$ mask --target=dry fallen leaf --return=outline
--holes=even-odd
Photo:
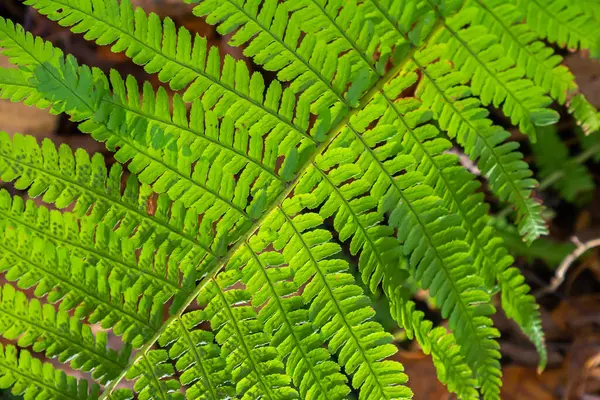
[[[400,351],[394,358],[403,364],[406,372],[409,378],[409,385],[414,394],[413,400],[446,400],[454,398],[440,382],[437,377],[435,368],[432,362],[431,357],[426,355],[419,351],[412,352],[406,351]]]

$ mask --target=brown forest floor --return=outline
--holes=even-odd
[[[541,375],[536,372],[537,358],[535,351],[514,325],[499,313],[494,320],[502,333],[501,342],[504,370],[503,400],[543,400],[566,399],[600,400],[600,251],[591,250],[572,263],[561,286],[553,292],[538,296],[542,307],[549,354],[548,368]],[[506,233],[506,237],[521,269],[535,292],[548,285],[555,273],[557,267],[576,246],[571,240],[574,235],[581,243],[600,238],[600,165],[587,160],[586,166],[592,174],[597,188],[586,194],[578,205],[566,203],[551,189],[536,192],[536,196],[555,212],[550,222],[551,236],[538,241],[532,248],[525,248],[512,233]],[[108,48],[95,46],[22,6],[19,0],[0,0],[0,14],[24,25],[26,29],[53,42],[67,52],[75,55],[81,62],[107,70],[113,67],[123,73],[132,74],[140,80],[149,80],[158,86],[156,77],[147,75],[123,55],[111,53]],[[0,130],[25,133],[40,137],[49,137],[59,143],[67,143],[74,147],[82,147],[91,152],[99,151],[104,153],[110,162],[111,156],[102,145],[84,135],[64,116],[51,116],[46,112],[0,100]],[[398,357],[405,365],[417,400],[438,400],[451,398],[442,385],[438,383],[430,357],[424,355],[417,346],[399,339],[401,350]],[[211,42],[225,49],[226,39],[217,34],[214,29],[192,15],[190,6],[184,5],[181,0],[132,0],[147,10],[170,16],[178,23],[209,38]],[[578,54],[564,54],[582,90],[596,106],[600,108],[600,63],[591,61]],[[572,121],[567,117],[561,120],[559,130],[572,155],[576,156],[581,150],[574,133],[575,127]],[[528,161],[535,162],[529,146],[520,134],[514,133],[514,139],[520,141]],[[238,49],[227,49],[235,58],[243,57]],[[492,210],[498,211],[502,208],[491,198]],[[0,56],[0,67],[8,66],[6,59]],[[435,311],[431,310],[429,316],[437,317]],[[498,115],[498,123],[506,123]]]

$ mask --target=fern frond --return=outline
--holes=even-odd
[[[440,381],[447,385],[450,391],[457,394],[460,399],[479,399],[479,394],[475,388],[477,383],[473,377],[473,373],[460,352],[460,347],[456,344],[454,336],[447,333],[443,327],[432,328],[433,324],[424,319],[424,313],[416,310],[415,303],[406,299],[406,292],[400,287],[388,284],[384,280],[384,289],[390,302],[390,309],[392,316],[405,330],[409,339],[416,338],[425,354],[431,354],[439,376]]]
[[[513,162],[512,157],[522,159],[521,155],[512,149],[507,148],[499,155],[497,145],[507,139],[498,137],[494,140],[485,140],[494,133],[504,132],[507,138],[509,134],[497,127],[492,127],[490,121],[484,130],[484,124],[473,125],[475,119],[484,119],[489,112],[480,106],[479,100],[471,96],[471,89],[464,85],[469,81],[468,75],[461,73],[452,73],[451,65],[441,62],[431,66],[433,62],[444,58],[444,47],[429,45],[426,51],[421,51],[410,56],[410,63],[405,70],[411,70],[413,63],[421,74],[422,78],[417,88],[417,96],[423,100],[425,106],[432,110],[441,127],[453,138],[458,136],[458,141],[463,147],[468,155],[475,161],[481,157],[479,167],[490,181],[491,190],[501,199],[514,205],[519,212],[518,219],[521,224],[523,235],[535,237],[546,232],[545,224],[541,216],[541,208],[530,198],[535,181],[523,179],[532,175],[526,164]],[[365,11],[374,19],[381,22],[377,25],[389,33],[394,32],[395,41],[401,40],[407,34],[393,16],[393,9],[377,0],[369,0],[364,3]],[[487,161],[482,157],[487,155],[493,158]],[[499,163],[503,168],[491,168]],[[461,107],[453,106],[447,102],[455,103]],[[458,102],[468,97],[468,101]],[[494,174],[486,173],[493,170]],[[511,158],[507,157],[510,152]]]
[[[195,310],[186,313],[172,321],[160,337],[159,342],[163,348],[169,346],[168,353],[170,359],[176,361],[175,366],[180,375],[179,380],[186,389],[186,399],[204,399],[219,400],[225,398],[235,398],[235,389],[231,384],[231,375],[221,354],[221,348],[215,343],[214,334],[198,326],[207,319],[202,310]]]
[[[382,187],[382,178],[378,169],[372,167],[369,154],[363,152],[362,144],[354,139],[352,132],[348,131],[335,139],[328,150],[322,155],[316,158],[315,162],[307,171],[295,189],[291,201],[308,208],[318,210],[323,219],[333,216],[333,225],[342,241],[350,240],[350,252],[354,255],[359,254],[359,271],[365,283],[369,285],[371,291],[376,292],[380,283],[398,288],[407,273],[398,267],[400,260],[403,256],[401,247],[394,237],[394,229],[383,223],[383,214],[377,211],[377,191],[369,193],[374,181],[380,181],[373,186]],[[455,385],[474,388],[473,382],[458,375],[453,375],[450,379],[463,379]],[[375,137],[382,134],[386,129],[372,131]],[[432,351],[445,351],[445,348],[436,347]],[[429,346],[426,342],[422,346]],[[441,353],[442,358],[447,357]]]
[[[227,367],[231,372],[237,395],[243,399],[259,398],[263,397],[269,399],[298,399],[298,392],[290,386],[291,380],[284,372],[284,365],[278,356],[277,350],[269,344],[270,338],[263,330],[262,324],[257,318],[256,311],[248,303],[250,299],[250,293],[233,285],[241,280],[240,270],[230,270],[222,273],[208,283],[198,296],[198,304],[206,307],[204,311],[209,319],[217,341],[221,347],[222,356],[226,359]]]
[[[105,329],[112,328],[115,334],[122,335],[124,341],[138,347],[159,329],[162,321],[162,304],[159,298],[154,300],[148,296],[137,297],[134,290],[123,287],[121,282],[105,270],[95,268],[70,255],[66,249],[55,246],[49,242],[29,236],[24,229],[10,229],[6,226],[0,234],[0,270],[6,273],[6,280],[17,282],[19,288],[35,287],[35,295],[39,297],[47,296],[49,303],[60,302],[59,311],[67,311],[74,310],[74,314],[78,319],[87,318],[90,324],[98,323]]]
[[[430,45],[445,43],[447,47],[444,57],[452,61],[456,70],[460,71],[468,77],[474,94],[480,97],[483,104],[501,107],[506,116],[510,118],[512,123],[519,126],[520,130],[535,140],[538,127],[550,125],[558,121],[559,117],[557,112],[548,108],[551,102],[550,98],[545,95],[545,90],[526,77],[524,71],[516,67],[513,60],[507,56],[497,36],[489,32],[485,26],[475,24],[479,10],[475,8],[466,8],[451,17],[443,19],[444,30],[441,31],[429,41]]]
[[[208,23],[218,26],[217,31],[223,35],[229,34],[235,31],[229,43],[234,46],[245,46],[244,55],[253,58],[255,62],[270,71],[278,71],[278,79],[283,82],[290,82],[290,87],[294,93],[300,94],[299,102],[305,102],[309,104],[313,113],[318,114],[322,110],[332,107],[334,120],[345,109],[350,107],[348,98],[344,94],[346,87],[357,76],[357,71],[352,71],[351,63],[344,64],[345,57],[339,57],[339,53],[327,48],[326,44],[307,37],[300,40],[301,33],[300,26],[306,16],[293,11],[287,4],[268,1],[259,8],[251,2],[204,0],[186,0],[191,3],[202,3],[194,8],[194,15],[205,17]]]
[[[492,191],[504,200],[508,200],[517,207],[519,225],[519,232],[530,243],[543,234],[548,232],[540,213],[541,206],[531,196],[531,189],[536,182],[529,178],[532,174],[527,165],[522,159],[522,154],[517,152],[518,144],[514,142],[504,142],[511,135],[498,126],[494,126],[487,117],[488,111],[482,108],[478,100],[472,97],[469,88],[461,85],[462,76],[459,72],[453,71],[447,63],[441,62],[425,68],[420,66],[425,82],[417,91],[417,95],[436,112],[440,125],[463,146],[470,157],[475,160],[479,159],[479,169],[488,177]],[[513,263],[500,238],[487,227],[490,236],[487,248],[493,250],[494,257],[498,260],[491,271],[500,283],[503,295],[516,300],[502,302],[505,312],[513,317],[536,346],[540,357],[540,366],[545,365],[546,351],[541,328],[540,315],[533,298],[528,294],[530,288],[516,284],[519,279],[521,284],[525,281],[518,270],[510,267]]]
[[[374,313],[369,300],[355,283],[354,277],[345,271],[350,267],[345,260],[330,258],[342,250],[339,246],[331,241],[331,233],[317,227],[324,222],[318,214],[312,213],[295,214],[303,209],[302,203],[292,197],[289,201],[284,202],[283,206],[268,216],[263,225],[266,237],[260,240],[271,240],[275,249],[283,251],[284,258],[294,273],[294,283],[299,287],[303,287],[302,296],[309,309],[308,313],[314,328],[320,330],[323,338],[327,340],[329,352],[338,355],[338,360],[348,375],[353,375],[352,386],[360,391],[359,399],[382,398],[380,399],[411,398],[411,392],[404,384],[408,381],[401,364],[391,361],[382,361],[396,353],[397,349],[392,343],[393,338],[376,322],[372,320]]]
[[[362,144],[384,181],[375,186],[382,195],[378,208],[384,212],[391,212],[390,225],[398,230],[398,237],[404,245],[404,253],[410,257],[410,268],[423,288],[429,289],[441,308],[443,317],[450,315],[450,326],[453,330],[468,362],[472,366],[481,381],[486,398],[496,398],[499,392],[500,372],[498,344],[492,339],[499,334],[491,326],[491,321],[487,316],[494,312],[493,306],[485,305],[490,297],[480,289],[484,282],[476,275],[468,257],[470,248],[465,241],[465,231],[461,228],[462,222],[459,216],[448,212],[443,205],[443,201],[435,195],[431,187],[423,183],[425,178],[418,172],[401,173],[411,166],[394,156],[402,146],[396,138],[396,145],[377,146],[385,137],[364,130],[387,112],[389,105],[383,96],[379,96],[351,121],[352,132]],[[390,83],[386,90],[389,98],[396,98],[394,91],[401,87],[402,77]],[[384,133],[389,120],[382,118],[378,123]]]
[[[534,29],[539,36],[562,47],[574,50],[581,49],[589,50],[594,58],[600,57],[600,27],[578,3],[566,0],[548,0],[543,2],[539,0],[512,0],[517,4],[524,14],[528,24]],[[598,8],[598,4],[586,4],[586,7]]]
[[[600,123],[597,118],[590,118],[597,113],[595,107],[588,102],[584,95],[578,93],[578,88],[573,75],[565,66],[561,65],[563,59],[541,41],[529,24],[524,23],[524,18],[520,11],[515,5],[498,0],[473,0],[472,3],[476,4],[481,11],[474,22],[487,27],[490,32],[498,36],[502,45],[508,52],[508,56],[515,60],[517,66],[523,70],[528,78],[532,79],[536,85],[544,89],[550,96],[561,104],[568,104],[570,112],[575,116],[580,124],[594,131],[600,129]]]
[[[152,186],[156,193],[166,192],[173,199],[181,199],[186,208],[198,209],[201,213],[205,208],[208,214],[216,214],[213,218],[217,219],[223,215],[232,212],[247,220],[252,218],[244,211],[246,198],[237,195],[234,200],[235,184],[226,182],[227,177],[232,182],[234,177],[223,174],[225,183],[214,178],[215,172],[203,171],[212,161],[213,167],[220,171],[228,169],[226,161],[220,156],[214,160],[208,155],[201,157],[201,143],[187,145],[179,142],[161,143],[160,132],[149,131],[146,124],[126,120],[126,116],[113,113],[111,108],[96,110],[101,94],[95,92],[90,82],[98,80],[100,72],[95,73],[87,67],[79,67],[75,59],[69,56],[63,65],[61,58],[59,69],[53,71],[50,66],[43,65],[35,71],[40,83],[37,87],[52,101],[63,105],[65,111],[78,121],[88,120],[82,127],[82,131],[90,133],[97,141],[106,142],[109,149],[116,152],[115,157],[122,164],[130,162],[129,169],[138,176],[141,182]],[[113,81],[120,81],[115,85],[124,86],[119,75],[113,74]],[[198,161],[198,171],[190,167]],[[236,217],[225,215],[222,219],[229,220]],[[233,123],[224,129],[233,130]],[[239,182],[251,180],[251,175]],[[241,188],[240,191],[247,192],[249,188]],[[226,132],[221,135],[231,135],[231,132]],[[168,146],[167,152],[162,148]],[[217,123],[214,117],[213,124]]]
[[[266,191],[262,188],[251,187],[257,177],[257,185],[267,186],[269,182],[258,176],[257,170],[245,169],[235,160],[211,151],[201,140],[191,143],[170,140],[158,132],[148,128],[146,121],[138,118],[128,121],[125,114],[119,113],[123,109],[111,107],[96,109],[93,94],[86,98],[85,94],[94,90],[84,84],[93,80],[93,72],[86,67],[78,68],[76,61],[71,57],[67,57],[62,80],[44,68],[38,76],[41,91],[48,94],[52,101],[63,103],[67,113],[77,120],[88,120],[80,127],[84,132],[88,132],[97,140],[105,143],[110,150],[115,151],[115,158],[122,164],[128,163],[129,170],[136,175],[142,183],[147,184],[157,193],[166,193],[171,199],[181,201],[186,208],[204,215],[201,231],[203,246],[222,250],[236,235],[235,231],[244,231],[262,213],[266,200]],[[233,122],[227,119],[220,125],[214,114],[208,114],[205,119],[198,119],[197,123],[206,125],[207,135],[233,136],[234,128]],[[217,231],[214,235],[208,226],[217,221]],[[113,74],[113,81],[120,81],[120,76]],[[253,195],[252,201],[248,200],[248,193]],[[235,176],[238,172],[241,178],[236,181]],[[63,93],[60,89],[64,87],[68,90]],[[115,85],[124,86],[122,81]]]
[[[536,32],[534,32],[529,23],[524,23],[524,17],[516,5],[496,0],[474,0],[470,2],[481,11],[474,17],[473,24],[486,26],[491,33],[496,35],[506,51],[508,56],[514,60],[517,66],[523,70],[528,78],[533,80],[537,85],[543,88],[556,100],[561,104],[565,103],[569,95],[578,88],[573,75],[565,66],[561,65],[563,58],[555,53],[540,40]]]
[[[0,190],[0,214],[3,218],[0,225],[8,225],[14,228],[23,227],[29,235],[51,242],[55,245],[67,248],[72,255],[99,269],[109,271],[116,270],[120,280],[127,282],[124,287],[135,287],[138,292],[168,300],[175,295],[174,303],[178,304],[181,298],[185,298],[193,291],[197,277],[194,264],[188,265],[192,260],[184,257],[186,253],[184,249],[173,247],[167,240],[157,247],[153,241],[145,242],[141,249],[130,239],[120,236],[101,221],[97,222],[92,218],[84,216],[78,219],[71,213],[63,213],[43,207],[37,207],[32,200],[25,203],[20,197],[11,197],[6,190]],[[180,271],[184,274],[180,278]]]
[[[583,165],[572,160],[569,155],[569,150],[562,141],[555,128],[551,127],[547,127],[544,131],[544,136],[536,143],[532,147],[534,153],[536,165],[539,167],[539,174],[541,178],[545,179],[556,173],[560,173],[562,178],[554,182],[553,186],[561,195],[566,200],[570,202],[575,202],[587,193],[595,189],[595,185],[594,180],[587,168]]]
[[[107,348],[107,334],[104,330],[94,334],[90,326],[81,322],[64,311],[58,311],[50,304],[41,304],[36,298],[29,301],[24,293],[16,290],[10,284],[5,284],[1,289],[0,310],[0,333],[3,338],[10,340],[18,339],[18,346],[23,348],[31,346],[34,352],[44,352],[48,358],[58,357],[59,362],[69,362],[71,368],[91,373],[92,378],[101,383],[105,383],[113,379],[126,367],[131,350],[126,347],[119,353],[114,350]]]
[[[196,141],[208,149],[209,154],[218,153],[220,158],[228,158],[231,165],[241,165],[238,169],[261,170],[253,173],[259,176],[256,186],[261,187],[266,186],[268,194],[275,191],[277,184],[282,185],[289,176],[280,176],[284,168],[277,167],[278,145],[273,144],[280,138],[287,140],[281,133],[273,134],[265,138],[264,142],[252,132],[252,127],[247,128],[242,125],[236,128],[232,135],[228,129],[220,133],[214,121],[213,113],[205,111],[199,99],[193,101],[188,112],[180,94],[174,94],[172,102],[164,88],[160,87],[156,93],[149,82],[144,83],[141,96],[136,80],[131,76],[127,76],[125,83],[116,72],[111,71],[112,96],[103,97],[101,101],[110,103],[114,110],[121,108],[125,113],[147,121],[150,128],[157,126],[163,132],[165,144],[161,147],[169,147],[169,140],[179,139],[180,142],[192,144]],[[225,117],[226,124],[231,124],[231,119]],[[226,164],[227,170],[237,171]],[[99,80],[105,80],[98,72]],[[291,170],[293,166],[284,169]]]
[[[180,385],[178,380],[174,378],[175,372],[175,368],[170,364],[167,351],[163,350],[151,350],[140,357],[127,372],[126,379],[135,380],[134,389],[140,399],[173,400],[182,400],[186,397],[180,391]],[[126,396],[131,399],[135,398],[125,391],[122,391],[118,398]]]
[[[87,380],[78,380],[71,376],[66,375],[64,371],[56,370],[50,363],[44,363],[33,357],[27,350],[18,350],[14,345],[0,345],[0,388],[7,389],[12,387],[11,392],[15,395],[22,395],[27,399],[42,398],[56,400],[92,400],[99,397],[100,388],[96,383],[89,387]]]
[[[138,246],[152,238],[158,245],[166,239],[183,246],[191,252],[187,255],[192,259],[201,259],[206,253],[211,254],[212,250],[202,247],[201,233],[197,231],[198,221],[197,214],[191,211],[186,212],[181,203],[171,203],[165,196],[159,196],[156,200],[156,210],[151,216],[148,212],[148,204],[153,198],[151,190],[145,185],[140,186],[134,175],[128,177],[125,189],[121,194],[122,168],[117,164],[108,171],[100,154],[95,154],[91,159],[85,151],[79,149],[74,153],[67,145],[63,145],[57,150],[47,138],[40,147],[33,137],[15,134],[11,140],[7,134],[0,132],[0,179],[6,182],[14,181],[17,188],[27,190],[31,197],[41,197],[44,202],[55,204],[60,210],[74,205],[73,212],[77,217],[89,214],[89,219],[95,223],[102,223],[108,227],[119,226],[115,231],[119,236],[128,237]]]
[[[250,239],[256,244],[252,247],[248,242],[232,259],[228,268],[242,269],[244,282],[248,291],[253,294],[252,303],[259,310],[258,317],[265,327],[265,331],[272,336],[271,345],[278,349],[280,358],[285,362],[287,375],[291,377],[300,394],[302,399],[345,399],[350,391],[346,384],[347,378],[340,373],[340,366],[332,360],[328,351],[324,346],[325,339],[314,330],[309,318],[309,312],[302,297],[298,295],[299,287],[293,280],[293,272],[290,266],[283,266],[286,260],[281,253],[265,251],[264,247],[270,242],[259,235]]]
[[[35,106],[41,109],[45,109],[49,107],[50,103],[44,98],[43,94],[39,93],[34,86],[29,82],[31,75],[26,71],[12,68],[8,69],[4,68],[0,68],[0,98],[12,101],[13,102],[21,102],[28,106]]]
[[[183,98],[186,102],[201,98],[205,108],[214,110],[219,117],[227,115],[238,125],[252,126],[252,135],[262,137],[273,131],[283,131],[297,144],[304,140],[309,145],[317,140],[306,134],[309,123],[309,107],[297,102],[291,89],[282,89],[280,82],[271,83],[264,97],[265,85],[263,77],[258,73],[250,74],[244,61],[236,61],[228,54],[222,63],[217,47],[208,47],[206,39],[192,34],[183,27],[177,29],[173,21],[167,17],[163,22],[154,12],[148,15],[140,8],[133,9],[129,0],[111,0],[101,4],[90,0],[28,0],[26,4],[33,6],[43,14],[65,26],[69,26],[76,33],[85,33],[84,37],[101,45],[112,45],[111,51],[118,53],[123,51],[137,64],[143,66],[147,73],[157,73],[161,82],[168,82],[173,90],[186,89]]]
[[[14,55],[34,53],[39,46],[52,51],[53,63],[42,63],[34,57],[28,59],[29,64],[21,64],[35,69],[39,82],[38,89],[54,101],[54,107],[60,107],[78,121],[86,120],[81,126],[82,131],[91,133],[93,137],[106,143],[108,148],[117,152],[115,156],[118,161],[128,164],[130,170],[138,175],[141,181],[150,185],[158,193],[166,192],[171,198],[180,200],[186,207],[193,207],[197,213],[204,214],[198,242],[204,250],[214,254],[209,248],[211,244],[215,252],[222,252],[236,231],[243,231],[261,214],[266,202],[266,196],[275,196],[281,189],[281,182],[255,168],[245,168],[238,158],[230,161],[228,153],[218,154],[202,140],[187,143],[188,135],[175,141],[152,129],[148,129],[148,121],[135,115],[133,120],[126,118],[132,114],[124,113],[124,108],[112,105],[105,94],[108,86],[107,80],[100,71],[78,66],[73,58],[68,56],[65,62],[61,52],[44,42],[37,44],[27,39],[18,26],[9,38],[13,45],[10,53]],[[197,106],[198,113],[193,115],[194,128],[205,131],[205,136],[221,136],[225,142],[232,137],[235,130],[233,123],[227,119],[219,127],[214,114],[208,112],[206,117]],[[113,87],[123,98],[128,88],[129,94],[139,96],[132,80],[128,80],[128,87],[115,72],[111,77]],[[287,157],[282,168],[282,175],[289,178],[296,167],[298,156],[296,148],[292,147],[296,152],[294,156]],[[271,144],[266,155],[274,164],[277,156]],[[263,150],[259,143],[254,143],[255,156],[260,157],[259,153]],[[211,224],[218,220],[217,232],[213,234]],[[145,104],[152,107],[152,100],[145,96]],[[290,144],[287,137],[282,145]],[[237,137],[242,140],[246,136],[242,134]],[[240,174],[240,179],[235,179],[236,174]],[[250,203],[248,197],[249,192],[252,196]],[[176,112],[184,110],[182,105]],[[244,146],[240,140],[236,145]]]
[[[441,127],[446,130],[451,138],[456,138],[471,159],[478,162],[478,166],[484,176],[488,178],[491,190],[503,201],[509,202],[517,211],[517,220],[520,234],[529,242],[549,232],[541,214],[542,207],[531,195],[537,183],[531,176],[533,175],[518,149],[518,143],[507,141],[510,135],[507,131],[496,125],[488,118],[489,113],[474,96],[470,88],[465,85],[467,77],[459,71],[454,71],[447,62],[439,62],[426,67],[415,58],[416,63],[423,75],[423,82],[417,90],[417,96],[422,99],[424,104],[433,110]]]

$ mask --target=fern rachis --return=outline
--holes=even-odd
[[[538,307],[489,219],[489,210],[476,178],[447,153],[453,138],[479,166],[493,194],[515,208],[520,232],[528,242],[547,232],[533,190],[537,182],[506,131],[492,123],[484,106],[496,106],[533,141],[559,118],[550,105],[552,99],[568,107],[586,130],[596,129],[597,113],[578,91],[572,77],[542,40],[595,51],[595,45],[582,35],[581,24],[591,16],[558,0],[549,6],[499,3],[495,0],[405,0],[199,1],[193,12],[231,37],[230,45],[243,47],[244,55],[279,78],[268,84],[260,72],[250,72],[246,62],[220,55],[218,49],[171,20],[133,8],[127,0],[25,0],[26,4],[85,38],[125,54],[176,92],[170,100],[167,90],[84,65],[10,21],[0,20],[0,44],[18,70],[0,70],[0,95],[5,98],[70,116],[85,133],[106,144],[119,164],[107,169],[102,157],[20,135],[0,135],[0,179],[71,212],[49,211],[0,192],[0,267],[20,289],[5,285],[3,303],[18,299],[16,310],[31,309],[26,318],[6,310],[7,317],[18,322],[19,329],[0,329],[7,340],[29,331],[17,344],[58,359],[91,374],[104,388],[63,380],[63,374],[46,363],[43,374],[22,371],[33,362],[29,351],[7,344],[0,359],[0,371],[16,392],[41,391],[51,398],[71,398],[77,390],[86,398],[221,399],[342,399],[357,393],[359,399],[412,397],[402,365],[391,359],[397,350],[390,336],[376,320],[367,291],[387,295],[393,318],[431,354],[441,380],[461,398],[500,398],[501,375],[498,332],[492,325],[491,295],[499,284],[504,309],[536,344],[543,367],[546,357]],[[451,330],[432,326],[410,300],[409,282],[430,292]],[[527,21],[538,9],[575,27],[567,39]],[[106,347],[105,332],[91,334],[92,323],[117,334],[126,346],[120,353]],[[48,324],[55,312],[63,322],[72,309],[78,319],[68,331]],[[352,271],[339,240],[358,258],[358,273]],[[42,305],[19,290],[31,287],[50,303]],[[126,380],[134,381],[132,389],[119,387]],[[122,163],[130,174],[124,186]],[[38,326],[51,327],[42,335]]]

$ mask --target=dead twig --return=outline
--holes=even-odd
[[[537,297],[556,291],[560,285],[564,282],[566,274],[573,263],[581,256],[589,250],[600,246],[600,238],[594,239],[583,243],[576,237],[572,237],[571,239],[576,246],[576,249],[567,256],[561,263],[557,269],[553,278],[548,286],[540,290],[536,294]]]

